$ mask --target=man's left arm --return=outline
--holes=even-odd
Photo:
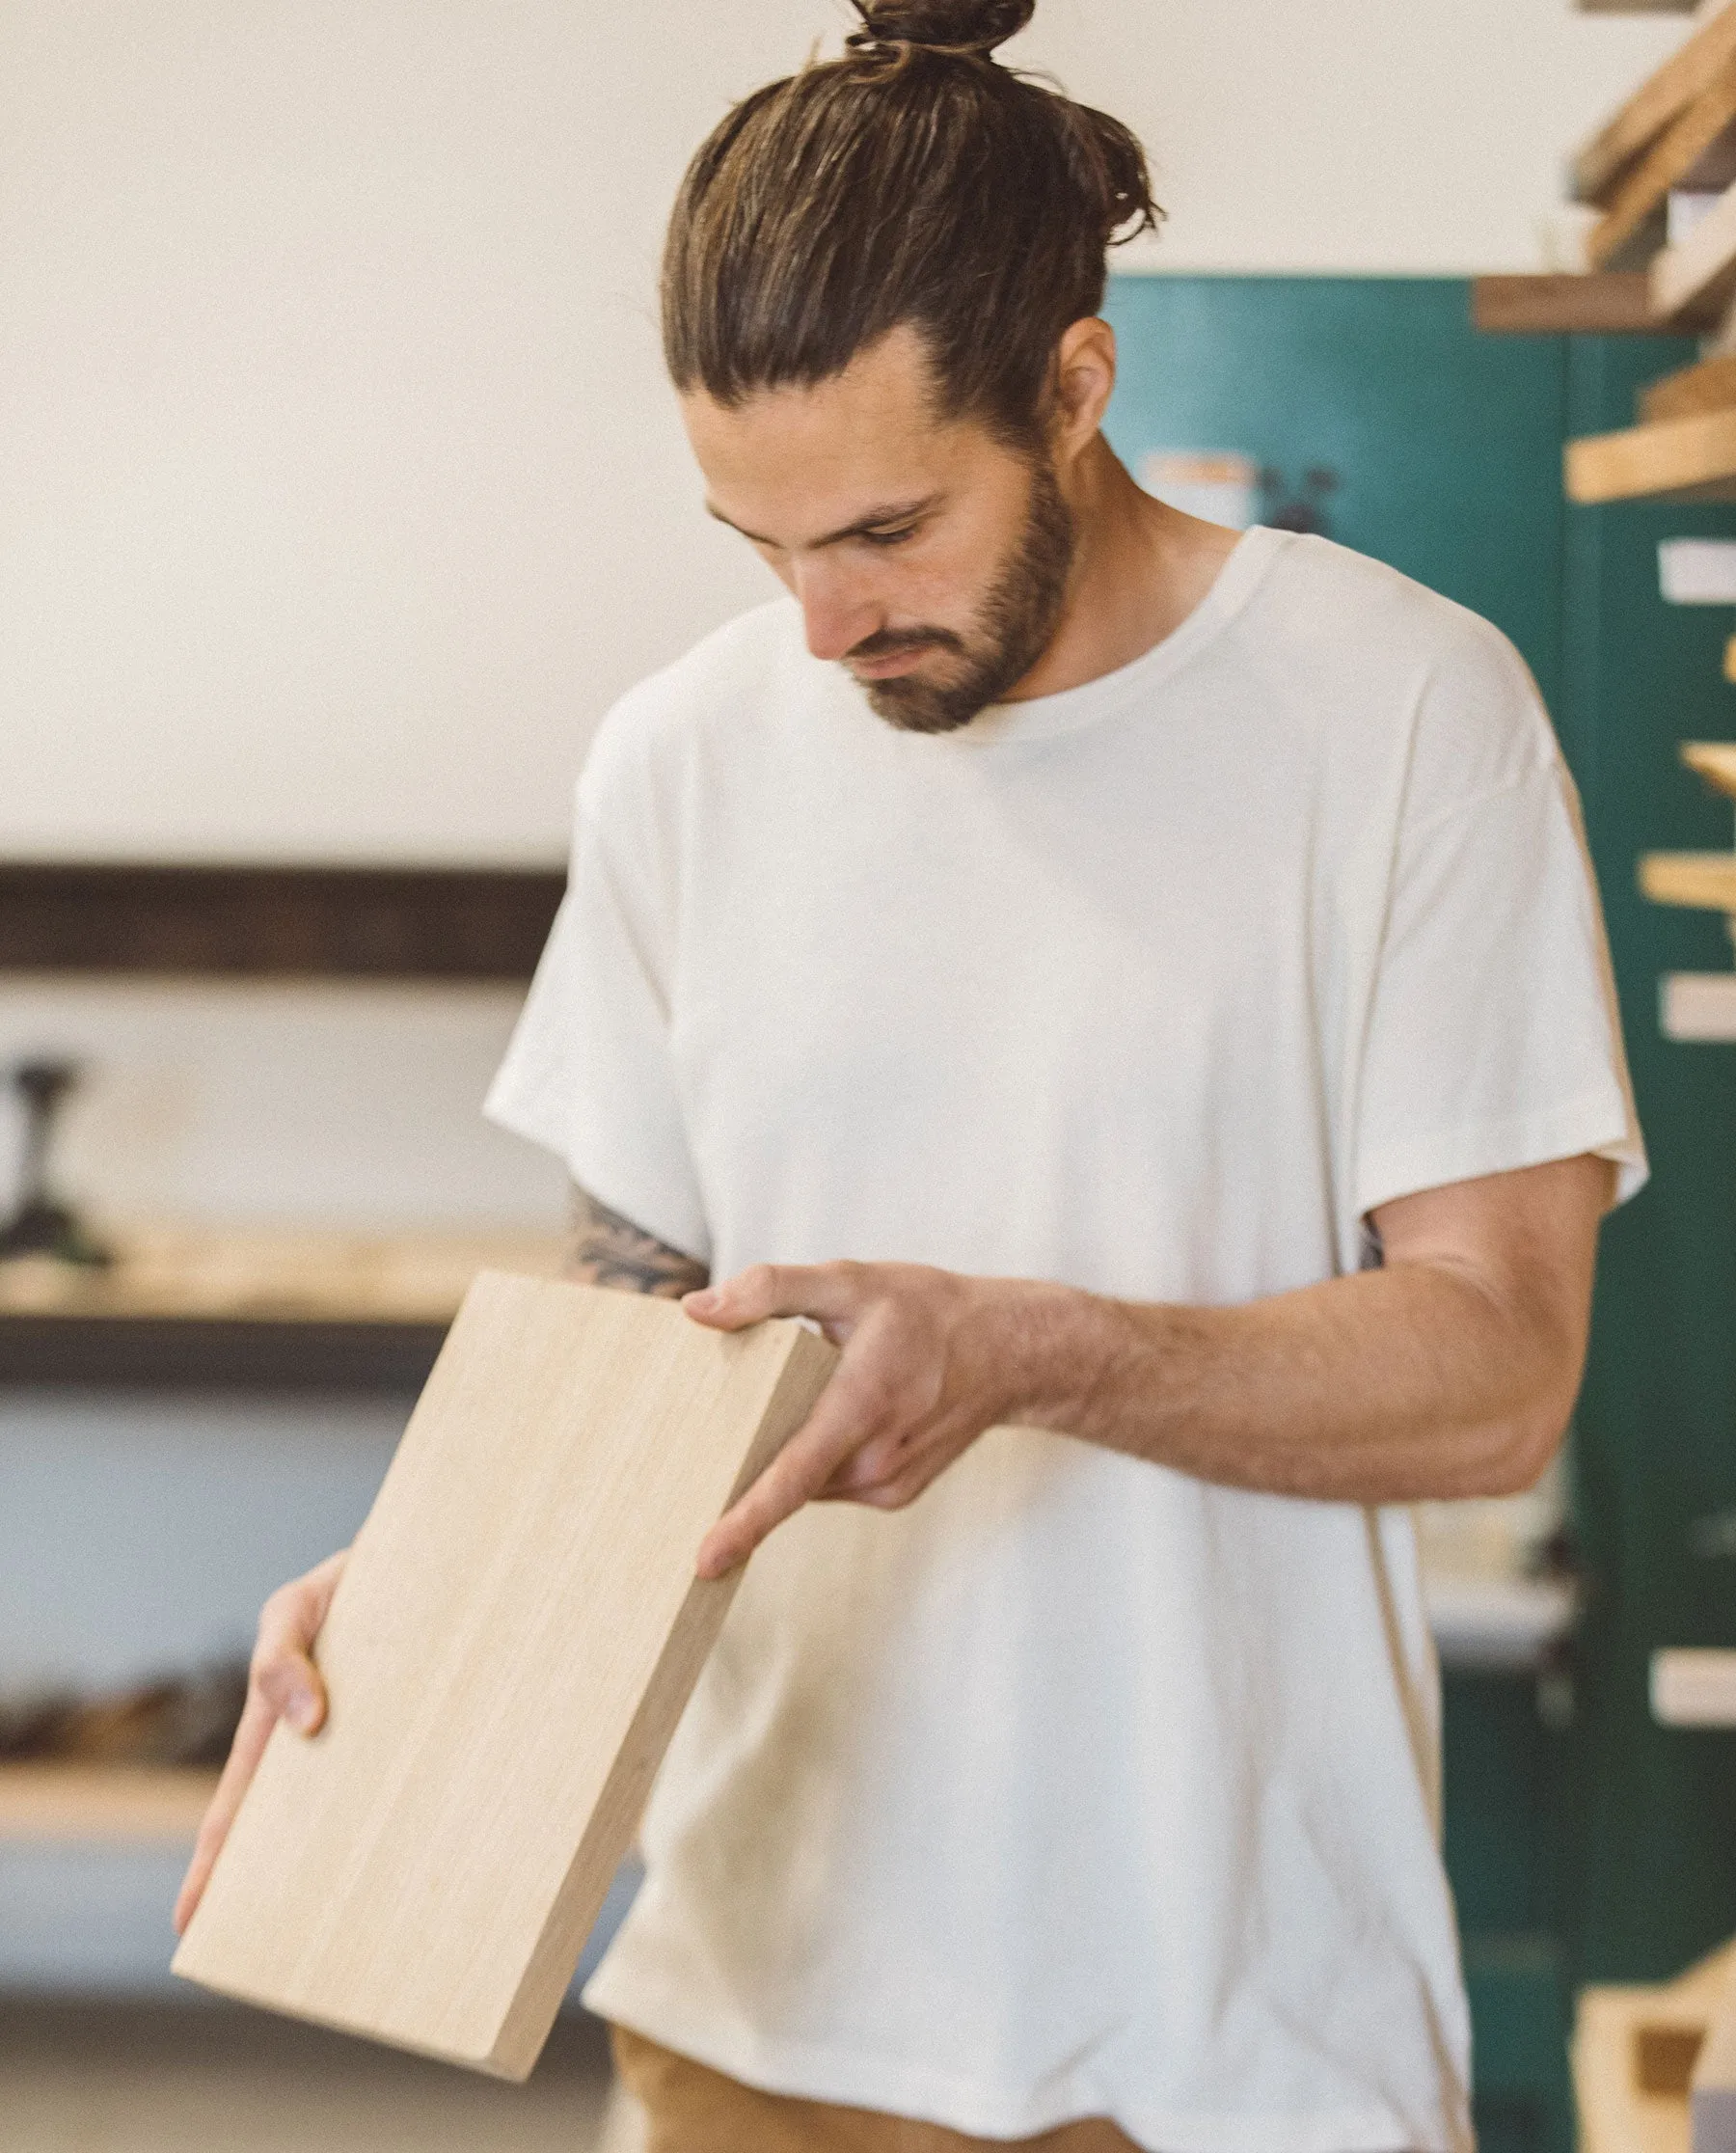
[[[1506,1494],[1531,1485],[1548,1463],[1567,1424],[1583,1372],[1598,1224],[1611,1200],[1613,1168],[1602,1158],[1582,1156],[1416,1193],[1383,1204],[1371,1217],[1385,1252],[1382,1267],[1233,1307],[1133,1303],[1048,1283],[971,1277],[918,1266],[840,1263],[809,1267],[757,1266],[683,1302],[695,1320],[729,1330],[773,1316],[812,1317],[843,1349],[838,1368],[808,1421],[709,1536],[699,1553],[702,1576],[737,1566],[773,1526],[811,1499],[844,1499],[893,1510],[910,1502],[989,1426],[1015,1424],[1048,1429],[1227,1485],[1359,1505]]]

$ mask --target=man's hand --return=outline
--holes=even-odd
[[[173,1921],[177,1934],[185,1932],[274,1725],[281,1717],[304,1736],[315,1733],[326,1718],[325,1685],[310,1655],[348,1557],[345,1549],[273,1594],[261,1611],[245,1705],[227,1763],[199,1830],[194,1853],[176,1904]]]
[[[1369,1505],[1508,1494],[1533,1484],[1555,1452],[1571,1411],[1583,1366],[1598,1224],[1611,1196],[1612,1167],[1584,1155],[1420,1192],[1380,1206],[1372,1220],[1385,1249],[1384,1267],[1238,1305],[1199,1307],[1120,1301],[1075,1289],[899,1265],[759,1266],[682,1302],[695,1321],[730,1330],[779,1315],[816,1319],[843,1355],[807,1422],[701,1543],[698,1574],[714,1577],[742,1563],[772,1528],[811,1499],[844,1499],[891,1510],[909,1503],[989,1426],[1011,1423],[1055,1431],[1221,1485],[1310,1499]]]
[[[807,1422],[705,1539],[695,1566],[701,1577],[717,1577],[740,1565],[773,1527],[811,1500],[848,1500],[889,1511],[909,1504],[985,1430],[1038,1404],[1033,1379],[1041,1371],[1053,1390],[1064,1376],[1066,1358],[1056,1351],[1073,1306],[1090,1298],[1068,1288],[1017,1280],[973,1278],[914,1265],[837,1263],[812,1267],[756,1266],[716,1288],[687,1295],[682,1305],[696,1321],[723,1330],[739,1329],[775,1316],[808,1316],[843,1349],[839,1364]]]

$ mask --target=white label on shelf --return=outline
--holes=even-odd
[[[1736,540],[1684,538],[1660,542],[1658,550],[1661,593],[1668,602],[1677,604],[1736,604]]]
[[[1661,1028],[1666,1038],[1680,1042],[1736,1042],[1736,971],[1666,975],[1661,982]]]
[[[1656,1651],[1652,1654],[1650,1687],[1653,1716],[1664,1725],[1690,1727],[1736,1727],[1736,1651],[1711,1649],[1674,1649]]]
[[[1140,462],[1139,482],[1146,492],[1185,513],[1238,530],[1250,527],[1257,519],[1261,504],[1260,467],[1253,458],[1236,451],[1151,450]]]

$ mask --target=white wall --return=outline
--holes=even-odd
[[[763,0],[636,11],[560,0],[0,0],[0,848],[14,855],[549,860],[560,857],[570,783],[590,727],[615,693],[768,586],[738,542],[705,523],[658,361],[651,299],[659,232],[684,158],[729,100],[839,35],[847,13],[831,0]],[[1176,268],[1452,272],[1533,265],[1562,150],[1685,33],[1681,20],[1576,15],[1565,0],[1047,0],[1013,54],[1139,126],[1174,215],[1161,246],[1135,259]]]

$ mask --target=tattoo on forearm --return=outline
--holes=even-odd
[[[675,1299],[709,1283],[707,1266],[661,1241],[575,1185],[571,1196],[571,1235],[564,1275],[584,1283]]]

